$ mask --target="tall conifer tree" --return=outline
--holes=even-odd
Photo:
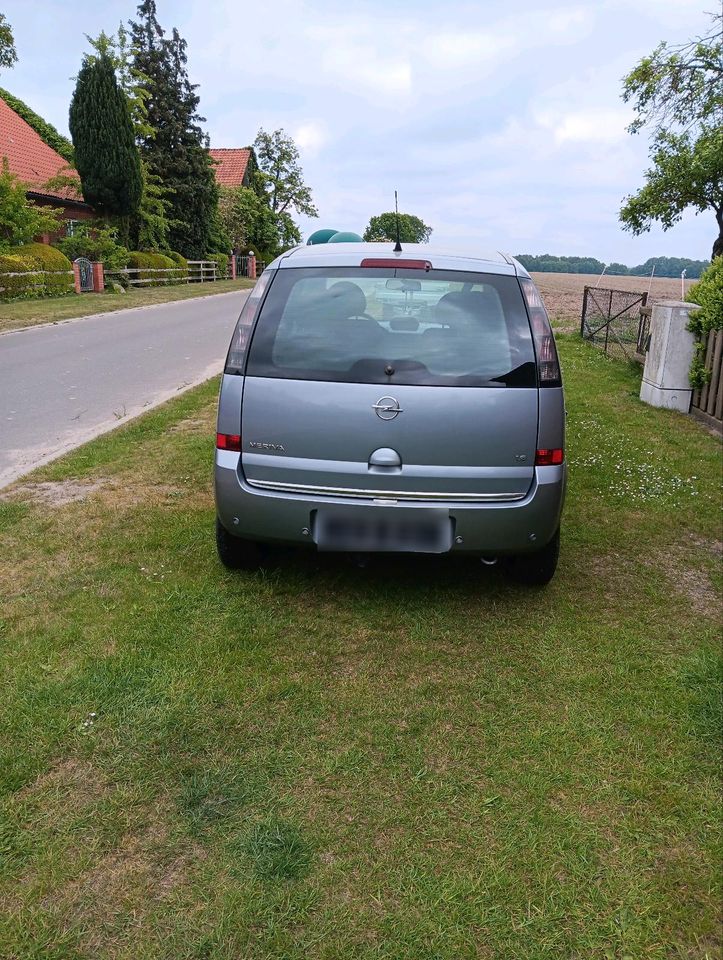
[[[126,97],[117,84],[113,65],[108,56],[103,55],[91,61],[86,61],[80,69],[70,108],[69,125],[74,147],[75,163],[81,182],[84,199],[101,213],[128,218],[138,211],[142,189],[139,152],[135,144],[133,127]]]
[[[130,23],[137,71],[145,77],[148,96],[145,103],[149,125],[154,129],[154,136],[141,140],[141,153],[150,172],[168,192],[169,208],[167,216],[171,224],[169,240],[171,248],[192,259],[202,258],[207,251],[218,200],[218,190],[208,150],[208,140],[200,125],[205,119],[197,114],[199,98],[188,78],[186,43],[175,28],[168,39],[157,20],[155,0],[143,0],[138,7],[136,21]]]

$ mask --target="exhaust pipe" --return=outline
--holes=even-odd
[[[494,566],[499,562],[497,557],[484,557],[480,557],[481,563],[487,566]]]

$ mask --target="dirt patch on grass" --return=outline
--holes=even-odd
[[[191,417],[181,420],[173,426],[169,428],[168,433],[172,434],[183,433],[210,433],[209,427],[212,423],[212,418],[209,416],[203,418],[195,417]]]
[[[22,484],[15,487],[10,491],[0,495],[0,499],[9,500],[17,497],[30,499],[49,507],[58,508],[73,503],[84,501],[93,494],[101,490],[111,482],[105,478],[98,478],[94,480],[81,481],[73,479],[61,481],[48,481]]]
[[[75,758],[68,758],[58,762],[38,776],[34,781],[15,793],[13,799],[20,803],[30,802],[34,803],[42,797],[51,797],[68,804],[68,808],[76,812],[99,800],[108,791],[108,785],[98,770],[89,763]]]
[[[686,541],[659,555],[655,565],[663,571],[675,592],[689,601],[695,614],[711,618],[720,618],[722,599],[719,591],[714,586],[707,572],[699,566],[695,566],[695,548],[721,558],[722,546],[719,540],[703,540],[692,533],[687,537]]]

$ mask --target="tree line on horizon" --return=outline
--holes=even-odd
[[[530,272],[548,272],[578,274],[600,274],[605,270],[606,275],[617,276],[650,276],[653,271],[656,277],[679,278],[685,269],[687,279],[698,279],[709,265],[710,261],[671,257],[650,257],[645,263],[632,267],[616,262],[606,264],[592,257],[559,256],[548,254],[539,255],[519,254],[515,257]]]

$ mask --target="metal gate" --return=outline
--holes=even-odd
[[[583,338],[602,348],[606,354],[629,360],[636,359],[636,354],[644,352],[645,346],[640,340],[646,339],[643,335],[644,318],[641,314],[641,308],[646,306],[648,294],[627,291],[585,286],[580,331]]]
[[[77,265],[80,281],[80,288],[81,292],[90,292],[94,291],[92,264],[87,258],[82,257],[77,259],[73,262]]]

